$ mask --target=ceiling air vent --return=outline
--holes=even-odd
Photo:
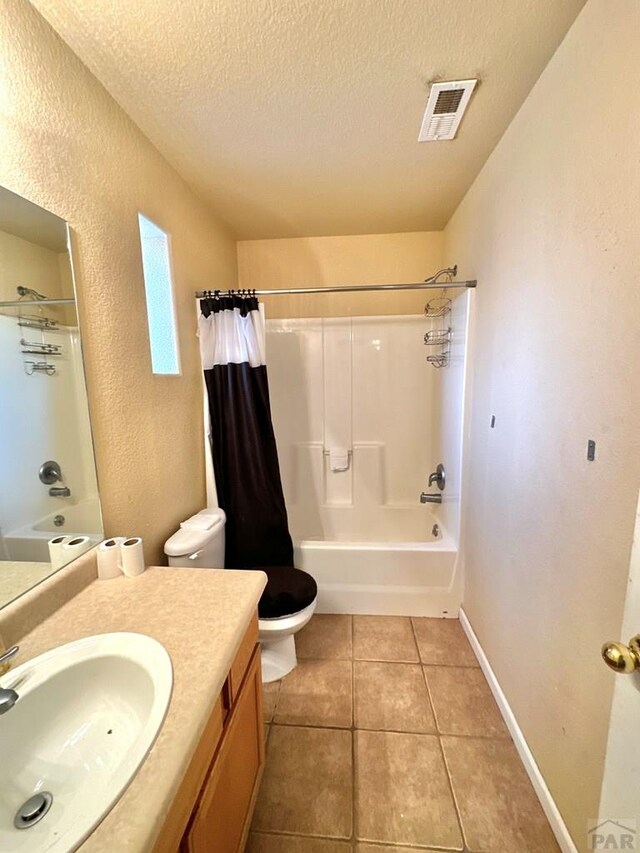
[[[429,141],[450,140],[454,138],[461,120],[477,82],[474,78],[473,80],[438,83],[432,85],[418,140],[419,142]]]

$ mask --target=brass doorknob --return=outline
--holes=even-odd
[[[609,642],[604,644],[601,651],[604,662],[613,670],[618,673],[625,674],[629,674],[640,668],[640,634],[636,634],[630,639],[628,645],[617,642]]]

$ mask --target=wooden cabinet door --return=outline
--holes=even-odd
[[[262,691],[259,649],[256,649],[240,689],[233,711],[211,774],[203,790],[202,796],[183,844],[183,849],[191,853],[241,853],[258,789],[264,761],[264,747],[262,713]]]

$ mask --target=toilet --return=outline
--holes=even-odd
[[[258,605],[259,627],[259,639],[261,646],[262,668],[262,681],[267,683],[281,679],[295,668],[297,661],[294,635],[310,621],[316,607],[317,587],[315,580],[307,573],[292,567],[268,566],[254,568],[263,571],[269,580]],[[179,530],[166,541],[164,550],[171,567],[206,568],[219,568],[224,566],[224,529],[226,518],[223,510],[217,508],[203,510],[182,523]]]

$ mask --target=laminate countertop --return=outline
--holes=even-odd
[[[137,577],[94,581],[19,640],[20,652],[14,666],[50,649],[87,636],[115,631],[131,631],[146,634],[161,642],[170,656],[173,668],[173,688],[167,715],[152,749],[118,802],[79,849],[84,853],[139,853],[151,850],[197,746],[266,583],[266,577],[262,572],[153,567]]]

